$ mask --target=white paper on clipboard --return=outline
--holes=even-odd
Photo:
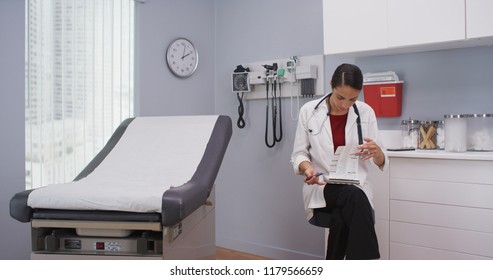
[[[359,178],[359,157],[355,154],[360,150],[353,146],[339,146],[336,150],[333,158],[329,167],[329,175],[324,178],[327,183],[342,184],[353,184],[357,185],[360,183]]]

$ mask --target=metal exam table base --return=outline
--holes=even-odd
[[[18,193],[10,200],[10,215],[21,222],[31,222],[32,244],[32,259],[205,259],[215,253],[215,200],[214,183],[232,133],[231,119],[226,116],[187,116],[181,117],[152,117],[129,119],[122,123],[102,150],[71,183],[52,185]]]
[[[37,219],[31,220],[32,242],[32,259],[126,259],[204,259],[215,254],[215,217],[214,192],[209,197],[210,202],[201,206],[187,217],[174,226],[162,226],[159,221],[101,221],[79,220]],[[79,236],[78,232],[84,234]]]

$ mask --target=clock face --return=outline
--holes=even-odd
[[[192,43],[188,40],[183,38],[179,38],[171,42],[167,49],[166,56],[168,66],[172,73],[179,77],[187,77],[193,74],[197,67],[198,63],[198,53],[196,49]]]

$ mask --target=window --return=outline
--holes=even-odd
[[[25,92],[26,162],[26,188],[30,189],[50,184],[72,181],[94,156],[100,151],[121,121],[134,115],[134,0],[26,0],[26,88]]]

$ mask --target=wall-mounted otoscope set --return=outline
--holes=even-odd
[[[232,74],[232,91],[237,94],[238,102],[239,100],[238,113],[239,117],[237,123],[238,128],[244,128],[246,124],[244,117],[244,96],[247,100],[260,99],[266,99],[265,142],[266,146],[270,148],[274,147],[276,143],[280,142],[283,136],[282,123],[282,105],[281,98],[291,97],[291,118],[296,121],[298,112],[293,113],[293,98],[297,97],[297,109],[299,109],[299,97],[311,97],[324,94],[323,74],[324,64],[324,59],[323,55],[302,57],[292,56],[288,59],[251,63],[244,65],[238,65]]]
[[[265,85],[266,93],[266,115],[265,138],[265,143],[267,147],[271,148],[275,146],[276,142],[280,142],[282,139],[282,117],[281,94],[282,96],[281,87],[282,83],[279,82],[279,78],[284,77],[284,69],[280,69],[278,74],[278,63],[274,63],[271,65],[262,65],[266,70],[266,87]],[[271,84],[271,102],[272,126],[272,141],[269,142],[268,136],[269,118],[269,84]],[[277,120],[279,120],[279,135],[277,129]],[[279,85],[279,96],[277,96],[277,85]]]

